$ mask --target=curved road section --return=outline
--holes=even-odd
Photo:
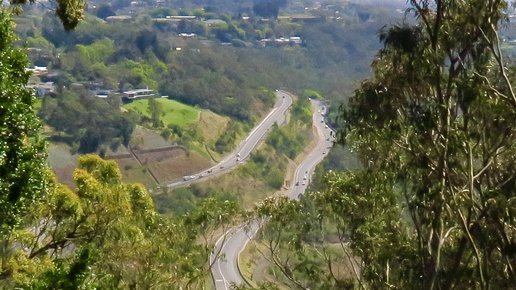
[[[194,182],[200,179],[226,171],[233,167],[237,166],[240,162],[248,158],[252,150],[256,148],[273,124],[277,122],[279,124],[283,123],[285,113],[292,103],[292,98],[286,91],[276,91],[276,94],[278,100],[275,106],[271,111],[250,133],[239,145],[236,151],[226,157],[218,164],[206,170],[193,175],[185,176],[182,181],[178,181],[167,184],[167,188],[172,188],[186,185]]]
[[[259,228],[259,223],[257,220],[250,228],[246,229],[242,226],[234,229],[219,239],[215,244],[214,253],[219,253],[223,259],[220,258],[215,261],[216,256],[209,257],[212,265],[212,273],[216,290],[229,290],[233,283],[238,285],[245,283],[238,269],[238,263],[239,255],[253,236],[255,235]],[[325,106],[321,101],[311,100],[314,110],[313,123],[317,129],[318,142],[316,146],[302,162],[300,163],[295,172],[294,181],[287,194],[291,199],[296,199],[305,192],[310,182],[313,173],[317,164],[323,160],[333,143],[334,132],[324,123],[324,115],[327,111]]]

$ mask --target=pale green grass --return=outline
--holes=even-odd
[[[212,160],[211,159],[211,158],[207,151],[204,145],[198,142],[192,142],[191,144],[190,142],[190,147],[189,149],[197,153],[204,158]]]
[[[184,104],[171,99],[163,98],[156,98],[155,100],[160,104],[162,108],[162,112],[161,121],[167,126],[171,124],[176,125],[183,127],[190,124],[196,123],[199,119],[200,114],[201,110],[197,108],[190,106]],[[123,106],[126,109],[135,111],[145,116],[150,117],[150,113],[148,109],[148,99],[134,101]]]
[[[37,97],[33,99],[35,100],[34,101],[32,105],[35,112],[39,112],[40,108],[41,110],[42,104],[42,99],[41,97]]]

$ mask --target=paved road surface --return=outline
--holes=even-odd
[[[273,124],[277,122],[280,124],[284,121],[284,115],[287,110],[292,104],[292,97],[286,92],[281,90],[276,92],[278,100],[275,106],[267,116],[263,119],[261,123],[254,128],[246,138],[238,146],[236,151],[226,157],[218,164],[206,170],[189,176],[188,180],[172,182],[167,185],[168,188],[172,188],[186,185],[215,174],[219,174],[236,166],[247,159],[252,151],[256,148]]]
[[[238,270],[238,258],[240,253],[258,229],[258,221],[252,225],[250,230],[246,231],[243,227],[238,227],[232,230],[225,239],[222,236],[216,243],[214,251],[216,253],[221,252],[224,259],[219,259],[214,262],[212,272],[215,283],[216,290],[229,290],[232,283],[239,284],[245,283]],[[323,114],[327,112],[324,104],[316,100],[312,100],[312,105],[314,108],[313,122],[317,129],[318,141],[317,145],[301,163],[297,168],[295,173],[294,180],[287,194],[291,198],[297,199],[300,195],[304,193],[311,180],[311,177],[317,164],[322,161],[328,152],[332,145],[334,132],[325,124]],[[214,257],[210,257],[210,261],[213,262]]]

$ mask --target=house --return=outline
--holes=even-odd
[[[122,99],[122,100],[126,101],[130,101],[140,99],[148,98],[158,96],[153,90],[147,88],[145,89],[136,89],[128,91],[123,92]]]
[[[295,36],[294,37],[290,37],[289,39],[290,43],[295,44],[302,44],[302,42],[301,37]]]
[[[113,90],[100,89],[98,90],[93,90],[91,91],[94,96],[100,98],[107,98],[111,95],[116,94]]]
[[[106,18],[106,22],[126,21],[129,21],[133,19],[133,17],[128,15],[120,15],[118,16],[110,16]]]
[[[34,89],[36,93],[36,96],[40,96],[51,95],[55,94],[55,86],[53,82],[42,82],[30,85],[29,85],[26,87]]]
[[[197,35],[193,33],[179,33],[179,36],[185,39],[192,38],[193,38]]]
[[[28,71],[32,72],[32,73],[37,75],[41,74],[45,74],[49,72],[48,71],[47,67],[39,66],[34,66],[32,67],[27,68],[24,70]]]

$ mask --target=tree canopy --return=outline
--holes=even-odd
[[[505,19],[506,1],[492,0],[448,1],[409,0],[410,11],[417,20],[384,27],[378,35],[383,45],[372,64],[373,76],[362,82],[341,112],[340,143],[350,145],[363,164],[363,169],[351,172],[328,173],[324,189],[308,196],[303,211],[306,217],[294,218],[305,225],[299,229],[281,224],[284,211],[297,205],[296,201],[263,204],[257,209],[258,216],[272,216],[272,228],[264,231],[262,239],[269,243],[275,263],[294,287],[320,289],[347,287],[413,289],[510,289],[516,282],[515,180],[516,97],[513,91],[514,79],[501,52],[498,28]],[[309,262],[326,261],[326,270],[322,273],[304,267]],[[348,266],[350,275],[341,275],[337,270],[344,265]],[[333,255],[335,241],[340,247],[340,256]],[[284,251],[274,243],[285,239]],[[291,251],[298,254],[289,259]],[[305,222],[311,218],[315,224]]]
[[[41,125],[34,112],[32,91],[25,87],[29,77],[29,73],[25,72],[27,58],[24,51],[14,47],[13,43],[16,39],[12,30],[13,25],[11,12],[7,9],[0,9],[0,75],[0,125],[0,175],[0,236],[6,235],[19,225],[21,219],[26,213],[32,203],[45,196],[48,184],[47,178],[48,168],[45,164],[46,155],[44,142],[38,135]]]
[[[85,155],[80,157],[78,166],[74,173],[75,187],[71,188],[58,183],[46,164],[45,143],[39,132],[41,125],[33,108],[34,92],[27,87],[28,77],[26,51],[13,47],[14,37],[11,7],[2,7],[0,11],[0,107],[0,162],[0,289],[162,289],[166,287],[176,289],[201,289],[206,287],[211,266],[208,259],[212,252],[214,235],[228,230],[239,216],[239,209],[234,202],[207,198],[198,209],[184,216],[175,218],[165,218],[158,215],[151,197],[143,185],[124,183],[116,162],[103,160],[98,155]],[[80,2],[64,3],[59,2],[58,14],[64,17],[65,29],[70,29],[79,18],[74,9],[80,7]],[[64,99],[66,106],[71,112],[99,105],[91,99]],[[110,104],[104,104],[106,117],[115,113],[109,110]],[[52,111],[52,105],[48,105],[48,115],[66,113]],[[74,121],[78,116],[69,116],[60,122]],[[92,117],[91,122],[99,124]]]

